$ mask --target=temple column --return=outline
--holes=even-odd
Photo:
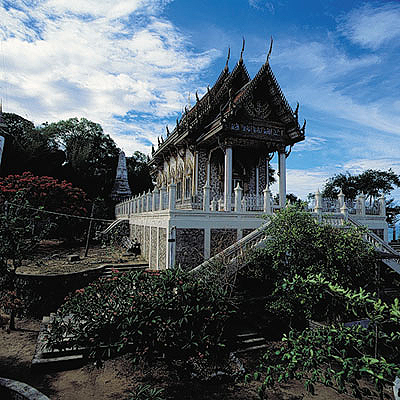
[[[228,146],[225,150],[225,160],[224,183],[224,210],[227,211],[231,211],[232,186],[232,148]]]
[[[256,203],[258,207],[259,205],[259,172],[259,167],[258,164],[255,168],[255,177],[256,195]]]
[[[278,154],[278,158],[279,190],[279,204],[281,208],[284,208],[286,204],[286,155],[284,149],[282,150],[284,151],[279,151]]]

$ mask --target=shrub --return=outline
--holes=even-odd
[[[89,348],[91,357],[100,360],[120,352],[131,351],[137,359],[142,358],[150,362],[154,356],[165,356],[167,361],[189,365],[193,359],[206,358],[215,363],[226,354],[223,339],[224,326],[228,318],[233,312],[234,306],[225,289],[218,285],[210,285],[191,279],[188,274],[178,270],[169,270],[161,272],[134,272],[123,274],[115,274],[110,278],[100,280],[74,293],[59,310],[52,325],[49,338],[49,344],[56,348],[83,346]],[[69,338],[68,342],[63,341],[66,334]]]
[[[323,293],[336,300],[343,312],[357,319],[369,319],[368,327],[363,327],[359,325],[347,326],[340,324],[333,324],[315,329],[306,329],[301,332],[291,330],[288,335],[284,335],[282,343],[267,351],[260,364],[256,377],[260,377],[260,372],[265,373],[264,381],[261,387],[261,393],[267,387],[271,387],[276,382],[286,382],[291,379],[305,379],[305,386],[308,391],[313,392],[315,383],[319,382],[325,385],[333,387],[340,392],[351,392],[356,398],[362,398],[363,394],[367,394],[360,384],[361,379],[368,380],[374,384],[380,399],[383,395],[385,385],[391,386],[396,376],[400,375],[400,333],[400,306],[397,298],[390,305],[382,301],[373,294],[368,293],[361,289],[357,291],[346,289],[319,276],[312,276],[306,279],[298,278],[286,284],[301,292],[300,296],[305,296],[304,287],[318,289],[318,293]]]

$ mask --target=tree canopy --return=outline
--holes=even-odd
[[[63,177],[82,189],[92,198],[98,197],[107,198],[111,192],[118,160],[119,150],[111,137],[103,132],[101,125],[88,120],[84,118],[70,118],[70,119],[44,125],[42,129],[43,134],[49,137],[58,143],[65,153],[66,158],[66,162],[63,167]]]
[[[336,198],[341,189],[346,198],[353,199],[359,194],[364,193],[370,198],[383,194],[389,194],[396,187],[400,187],[400,176],[395,173],[390,169],[386,171],[369,169],[357,175],[353,175],[348,172],[334,175],[333,177],[329,178],[324,187],[322,195],[329,198]]]
[[[139,151],[135,151],[131,157],[126,158],[127,163],[128,177],[129,184],[133,195],[141,194],[144,190],[146,193],[149,189],[152,190],[154,186],[151,178],[150,173],[149,167],[147,163],[147,156]]]
[[[19,174],[26,171],[30,171],[37,175],[48,175],[59,174],[61,166],[65,159],[64,152],[59,149],[55,139],[50,136],[40,128],[36,128],[32,122],[18,115],[10,113],[4,113],[3,118],[6,125],[2,132],[5,138],[5,142],[1,168],[1,175],[6,176],[12,174]]]

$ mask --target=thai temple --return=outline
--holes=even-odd
[[[271,69],[269,62],[270,50],[265,62],[254,77],[250,77],[243,60],[243,48],[240,57],[232,71],[228,67],[229,55],[225,66],[214,84],[200,99],[196,92],[196,102],[191,108],[187,107],[172,131],[167,128],[166,137],[158,139],[158,147],[152,149],[150,164],[155,189],[134,198],[128,198],[116,205],[116,219],[129,221],[131,239],[136,238],[141,244],[142,254],[152,269],[164,269],[179,265],[186,268],[193,268],[229,247],[242,242],[265,222],[261,215],[270,214],[286,205],[286,162],[294,146],[305,139],[305,123],[299,123],[299,104],[294,111],[286,99]],[[325,214],[330,216],[331,223],[340,225],[349,218],[367,226],[375,232],[374,236],[387,241],[387,226],[384,206],[386,201],[380,199],[371,207],[366,207],[365,198],[361,196],[351,205],[341,193],[335,204],[326,203],[317,192],[312,211],[320,218]],[[279,199],[275,205],[270,192],[269,162],[277,152],[278,174]]]

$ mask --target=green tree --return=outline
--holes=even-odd
[[[148,164],[148,159],[146,155],[136,150],[131,157],[126,158],[127,163],[128,177],[130,187],[133,195],[141,194],[144,191],[153,190],[154,186],[150,174],[150,170]]]
[[[387,171],[369,169],[358,175],[352,175],[348,172],[335,175],[327,181],[324,187],[322,195],[329,198],[336,198],[341,189],[347,199],[355,199],[355,197],[363,192],[370,199],[381,194],[389,194],[396,187],[400,187],[400,176],[396,174],[390,169]]]
[[[57,142],[64,151],[66,156],[66,162],[63,168],[64,178],[81,188],[93,199],[99,197],[103,199],[109,198],[113,185],[119,154],[119,150],[111,137],[103,132],[101,125],[83,118],[70,118],[70,119],[43,125],[42,130],[46,136],[50,137]]]
[[[10,113],[4,113],[3,118],[6,126],[1,133],[5,138],[5,142],[1,168],[1,175],[6,176],[12,174],[19,174],[26,171],[30,171],[38,175],[59,175],[62,164],[65,160],[64,152],[59,149],[55,140],[39,128],[36,128],[32,122],[18,115]]]

